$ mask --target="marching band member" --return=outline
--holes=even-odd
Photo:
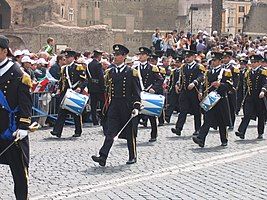
[[[258,117],[258,124],[257,128],[258,134],[258,139],[262,139],[264,132],[264,124],[266,119],[267,105],[266,99],[267,89],[267,70],[263,68],[260,64],[263,58],[259,55],[250,55],[251,67],[252,69],[247,71],[245,75],[245,81],[247,85],[247,95],[245,99],[244,107],[243,108],[244,112],[244,116],[239,127],[237,132],[235,134],[242,139],[246,138],[245,137],[245,133],[251,119],[255,121]]]
[[[180,108],[180,112],[175,127],[170,130],[177,135],[180,136],[184,125],[186,120],[187,114],[190,113],[194,115],[194,125],[195,131],[192,135],[197,135],[201,124],[201,112],[199,104],[200,103],[201,93],[200,89],[204,74],[205,70],[206,70],[204,66],[196,63],[195,60],[195,52],[189,50],[185,50],[184,52],[186,64],[182,67],[180,73],[181,73],[180,78],[178,85],[180,92],[180,98],[179,102]]]
[[[223,52],[223,58],[222,60],[224,64],[223,65],[224,68],[226,69],[230,69],[232,73],[233,88],[232,90],[228,92],[228,100],[230,109],[231,121],[232,122],[229,127],[229,129],[231,132],[234,128],[235,121],[236,115],[235,117],[236,112],[237,102],[237,93],[240,77],[240,69],[233,65],[231,61],[232,61],[233,52],[228,50]]]
[[[82,85],[86,78],[85,71],[84,67],[81,66],[76,64],[75,61],[76,52],[71,50],[69,51],[65,51],[66,63],[66,65],[62,68],[61,77],[59,84],[59,91],[56,93],[60,93],[60,101],[63,99],[67,91],[67,89],[71,88],[72,89],[79,93],[81,92]],[[65,121],[66,118],[68,114],[71,114],[74,120],[75,126],[75,133],[72,137],[80,137],[82,132],[81,115],[77,115],[67,110],[60,108],[58,112],[58,116],[52,131],[50,133],[55,136],[59,138],[61,137],[62,132]]]
[[[169,93],[169,104],[166,110],[165,115],[165,121],[170,124],[170,120],[174,110],[177,108],[179,109],[179,92],[176,83],[178,82],[183,59],[182,57],[177,57],[175,60],[175,69],[172,69],[170,80]]]
[[[199,145],[200,147],[204,147],[206,137],[209,131],[210,127],[218,126],[220,135],[221,142],[221,146],[227,146],[228,143],[226,126],[230,124],[230,119],[228,107],[225,96],[226,96],[228,91],[232,89],[231,71],[223,68],[221,64],[221,61],[223,54],[219,52],[212,52],[212,58],[211,69],[207,72],[204,83],[206,88],[205,92],[217,91],[221,98],[214,107],[213,107],[204,114],[204,124],[200,127],[198,136],[193,136],[193,141]]]
[[[115,57],[114,62],[106,72],[106,75],[105,75],[110,98],[109,106],[107,110],[107,131],[105,131],[105,139],[103,144],[99,152],[99,156],[92,156],[93,161],[99,163],[100,166],[105,166],[107,157],[112,146],[114,141],[114,138],[118,136],[120,138],[126,139],[129,153],[129,159],[125,164],[132,164],[136,163],[137,159],[136,150],[136,136],[132,129],[132,124],[128,124],[122,132],[118,135],[120,131],[131,117],[136,117],[140,109],[140,85],[138,77],[138,71],[129,67],[130,66],[125,65],[124,61],[129,51],[125,46],[116,43],[113,47]]]
[[[28,130],[31,123],[32,102],[30,92],[30,87],[32,87],[32,82],[30,76],[21,70],[19,66],[7,57],[11,54],[9,48],[9,40],[4,36],[0,36],[0,117],[1,121],[0,132],[0,154],[0,163],[9,165],[14,181],[14,191],[17,200],[28,200],[28,178],[29,156],[29,145]],[[18,141],[14,141],[16,138]],[[8,149],[4,152],[7,147]]]
[[[152,52],[151,50],[146,47],[140,47],[139,50],[139,57],[140,65],[135,67],[136,70],[140,71],[140,78],[141,88],[145,91],[154,94],[158,94],[162,86],[163,80],[162,76],[160,75],[158,67],[154,65],[151,65],[148,61],[149,56]],[[151,129],[151,137],[149,141],[150,142],[155,142],[157,139],[158,134],[157,127],[156,117],[152,116],[148,116],[149,121],[150,119]],[[137,128],[141,115],[135,119],[136,122],[134,127],[136,132],[137,132]]]
[[[104,94],[105,90],[104,79],[104,74],[101,63],[100,63],[102,55],[103,52],[99,50],[94,50],[93,53],[93,59],[88,65],[88,69],[86,70],[88,81],[88,87],[90,95],[91,103],[91,109],[93,125],[97,125],[99,124],[99,120],[97,118],[97,106],[99,102],[100,104],[100,109],[102,110],[104,102]],[[102,118],[100,115],[100,119]]]

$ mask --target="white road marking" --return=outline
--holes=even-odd
[[[90,185],[72,188],[73,189],[64,190],[49,194],[45,195],[36,196],[30,199],[34,200],[38,200],[52,198],[55,200],[59,200],[71,198],[79,196],[83,196],[92,193],[111,189],[117,187],[132,184],[137,182],[141,182],[156,178],[158,178],[183,172],[193,171],[209,167],[220,164],[232,162],[239,160],[248,158],[253,156],[259,153],[267,152],[267,146],[261,146],[263,147],[258,147],[246,150],[242,150],[242,151],[215,156],[209,158],[191,162],[189,163],[178,165],[171,167],[165,168],[151,172],[139,174],[133,176],[129,176],[121,178],[113,179],[114,180],[100,182],[99,184],[94,185]]]

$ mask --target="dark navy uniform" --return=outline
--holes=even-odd
[[[102,110],[104,103],[104,94],[105,90],[104,79],[104,74],[101,63],[98,60],[94,59],[89,63],[88,68],[89,72],[89,74],[87,70],[88,86],[88,88],[90,96],[91,104],[92,120],[94,125],[98,125],[97,112],[96,113],[97,109],[98,103],[100,103],[100,109]],[[101,115],[100,118],[102,118]]]
[[[126,164],[132,164],[136,162],[136,136],[133,131],[131,122],[129,123],[121,133],[122,134],[118,135],[119,132],[130,118],[133,109],[140,109],[140,92],[141,90],[137,70],[132,69],[123,63],[117,66],[113,63],[106,72],[105,76],[107,85],[107,89],[109,93],[109,105],[107,109],[107,130],[103,133],[105,133],[105,138],[104,143],[99,152],[100,157],[92,156],[93,161],[98,162],[101,166],[105,166],[108,155],[113,143],[116,136],[119,138],[126,139],[129,153],[129,159]],[[118,44],[113,46],[114,54],[125,56],[128,54],[129,50],[122,45]]]
[[[238,114],[242,107],[242,104],[244,99],[246,95],[246,85],[244,79],[245,81],[245,74],[247,70],[247,68],[245,67],[241,69],[240,68],[239,82],[237,92],[237,101],[236,114]]]
[[[24,130],[28,130],[31,122],[32,104],[30,93],[30,88],[32,85],[30,77],[20,69],[18,65],[14,63],[10,60],[6,59],[0,67],[0,90],[3,96],[2,96],[7,102],[11,110],[8,111],[7,107],[3,105],[3,101],[1,99],[0,114],[1,123],[0,130],[0,153],[15,140],[12,135],[17,129]],[[10,147],[4,154],[0,156],[0,163],[9,165],[11,170],[12,175],[14,180],[14,188],[16,199],[20,200],[24,200],[28,199],[28,178],[29,156],[29,140],[27,135],[24,139],[20,140]]]
[[[140,71],[142,79],[142,83],[145,91],[149,92],[149,89],[153,89],[155,92],[155,94],[159,94],[161,90],[163,81],[163,79],[160,73],[159,74],[159,69],[158,67],[147,62],[143,64],[141,62],[140,65],[135,67],[136,70],[140,69]],[[147,116],[150,121],[151,127],[151,139],[148,141],[155,141],[158,135],[157,130],[157,126],[156,117],[152,116]],[[140,53],[146,53],[147,55],[151,54],[151,50],[147,48],[143,47],[142,47],[140,48],[139,49]],[[140,119],[141,119],[142,115],[139,115],[138,119],[137,117],[136,120],[137,122],[136,122],[134,127],[136,132],[137,132],[137,128]]]
[[[237,92],[240,79],[240,69],[239,69],[232,64],[230,63],[228,63],[223,65],[223,67],[226,69],[231,70],[232,76],[233,88],[232,90],[228,92],[228,98],[230,110],[232,124],[229,127],[230,130],[234,130],[233,129],[235,123],[237,106]],[[226,56],[228,55],[232,56],[232,52],[227,51],[223,53],[225,57]]]
[[[177,122],[176,123],[176,127],[172,128],[172,132],[178,134],[176,135],[180,135],[183,128],[184,124],[185,123],[187,114],[191,114],[194,115],[194,123],[195,133],[193,134],[197,133],[201,125],[201,110],[199,105],[200,101],[198,97],[198,92],[201,92],[201,82],[203,79],[205,70],[206,70],[204,66],[200,64],[199,64],[194,61],[193,63],[189,64],[188,63],[184,65],[181,69],[180,74],[181,72],[181,78],[179,81],[179,86],[181,89],[180,95],[179,99],[180,111]],[[194,83],[195,87],[191,90],[187,90],[190,83]]]
[[[169,98],[168,106],[165,113],[165,121],[167,121],[169,123],[173,112],[176,108],[179,112],[179,95],[176,90],[176,85],[179,80],[180,70],[180,68],[176,68],[171,71],[171,74],[169,88],[168,100]]]
[[[204,114],[204,123],[200,128],[198,136],[194,136],[193,139],[199,146],[204,147],[206,137],[209,131],[210,127],[219,127],[220,138],[221,140],[222,146],[226,146],[228,142],[227,136],[227,132],[226,128],[230,123],[230,119],[228,105],[226,97],[227,93],[227,92],[231,90],[233,86],[231,85],[233,84],[231,79],[232,77],[231,71],[225,69],[220,65],[215,68],[209,70],[207,73],[205,80],[206,95],[212,91],[216,90],[217,92],[221,97],[221,98],[217,104],[212,108]],[[219,81],[219,75],[222,74],[222,77],[220,81],[220,85],[217,89],[210,85],[214,82]],[[221,53],[216,53],[220,57],[221,57]],[[223,70],[225,71],[220,71]]]
[[[267,109],[264,104],[264,99],[259,97],[260,92],[264,92],[265,94],[265,99],[266,101],[267,87],[267,70],[259,66],[255,69],[248,70],[245,76],[245,81],[247,85],[247,96],[246,96],[244,105],[243,109],[244,113],[244,117],[243,117],[240,125],[236,134],[238,136],[242,139],[244,139],[246,130],[251,119],[255,121],[257,117],[258,119],[258,127],[257,127],[259,139],[261,139],[264,132],[264,126]]]
[[[82,132],[81,121],[81,116],[70,112],[68,110],[62,109],[60,108],[58,112],[58,116],[55,124],[51,133],[53,135],[58,136],[56,137],[61,137],[62,132],[65,121],[66,118],[68,114],[71,114],[74,120],[75,126],[75,133],[72,137],[78,137],[80,136]],[[73,90],[76,90],[78,88],[82,88],[83,82],[84,82],[86,78],[84,66],[78,65],[73,62],[69,66],[68,64],[68,70],[70,81],[73,87]],[[68,89],[72,87],[68,83],[66,71],[67,67],[67,66],[64,66],[64,67],[61,74],[61,78],[59,84],[59,88],[61,92],[60,95],[60,101],[62,101],[63,97],[64,97],[67,90]]]

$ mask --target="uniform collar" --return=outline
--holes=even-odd
[[[7,62],[8,58],[6,57],[0,64],[0,68]]]
[[[0,69],[0,76],[3,76],[10,68],[14,63],[12,61],[8,62],[10,61],[6,58],[3,62],[0,63],[0,65],[4,65],[5,63],[5,66],[1,68]]]

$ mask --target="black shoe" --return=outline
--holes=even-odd
[[[165,117],[165,121],[168,123],[170,123],[170,117]]]
[[[158,126],[163,126],[165,124],[163,123],[159,123]]]
[[[71,137],[80,137],[81,135],[82,134],[78,134],[76,133]]]
[[[106,164],[106,159],[105,158],[101,156],[97,157],[98,156],[93,156],[91,157],[93,161],[99,163],[100,166],[105,166]]]
[[[147,127],[147,122],[139,122],[139,124],[144,125],[142,126]]]
[[[61,137],[61,134],[59,133],[57,133],[53,131],[49,132],[52,133],[50,134],[59,138]]]
[[[229,144],[227,142],[223,142],[221,145],[221,146],[225,147]]]
[[[158,140],[156,138],[153,138],[149,139],[149,142],[156,142]]]
[[[171,129],[172,133],[174,133],[179,136],[181,135],[181,130],[174,128]]]
[[[230,126],[229,128],[228,126],[228,131],[233,131],[234,130],[234,126]]]
[[[201,147],[203,148],[204,146],[204,141],[200,139],[197,137],[193,137],[193,139],[192,137],[193,141]]]
[[[257,138],[258,139],[263,139],[263,134],[259,134]]]
[[[244,134],[239,132],[235,132],[235,135],[241,138],[241,139],[245,139],[245,135]]]
[[[137,159],[135,157],[134,159],[130,159],[125,163],[127,164],[130,165],[128,164],[133,164],[137,162]]]
[[[199,133],[200,132],[196,131],[193,133],[193,136],[197,136]]]

